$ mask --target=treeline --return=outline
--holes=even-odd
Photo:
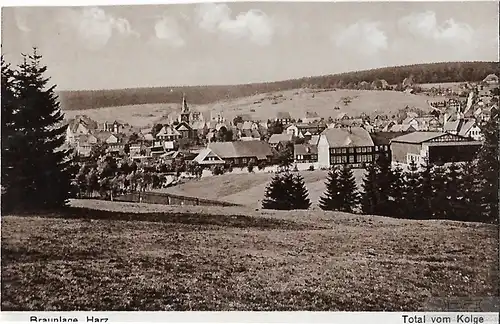
[[[500,68],[497,62],[449,62],[445,63],[421,64],[391,67],[330,75],[309,77],[281,81],[240,85],[170,87],[142,88],[108,90],[62,91],[58,93],[64,110],[86,109],[115,106],[158,103],[181,103],[182,93],[186,94],[191,104],[205,104],[227,99],[234,99],[264,93],[302,88],[306,87],[326,89],[331,88],[359,88],[359,83],[364,81],[370,83],[379,80],[384,80],[392,85],[401,84],[405,78],[411,77],[414,83],[440,83],[451,82],[480,81],[490,74],[500,74]]]
[[[326,182],[326,192],[320,197],[319,204],[323,210],[337,211],[411,219],[445,219],[461,221],[477,221],[491,223],[498,223],[498,203],[500,158],[499,153],[499,137],[500,115],[494,109],[492,117],[482,128],[485,141],[475,161],[447,166],[424,164],[420,168],[414,163],[406,170],[392,166],[389,158],[381,155],[376,162],[367,166],[361,191],[357,186],[352,170],[347,167],[335,168],[329,172]],[[274,177],[267,187],[262,207],[266,209],[288,210],[297,209],[309,209],[310,203],[306,187],[302,178],[289,172],[285,172]]]

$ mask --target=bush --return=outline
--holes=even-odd
[[[315,170],[314,165],[310,165],[308,169],[310,171],[314,171]]]

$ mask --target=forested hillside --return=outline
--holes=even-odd
[[[205,104],[225,99],[233,99],[263,93],[307,87],[314,88],[359,88],[359,84],[364,81],[370,84],[377,80],[385,80],[389,84],[394,85],[401,84],[405,78],[411,78],[414,83],[437,83],[475,81],[483,80],[489,74],[493,73],[499,75],[500,69],[498,62],[448,62],[444,63],[420,64],[413,65],[381,68],[369,70],[330,75],[310,77],[274,82],[239,85],[167,87],[82,91],[65,91],[59,92],[62,108],[66,110],[81,109],[140,104],[180,102],[183,91],[191,104]]]

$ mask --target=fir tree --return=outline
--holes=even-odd
[[[47,67],[41,65],[41,57],[35,48],[30,56],[23,55],[24,60],[14,75],[16,80],[14,91],[16,96],[15,105],[6,108],[2,99],[2,109],[13,111],[13,123],[16,134],[6,139],[10,148],[14,148],[7,155],[3,156],[2,162],[13,166],[6,187],[8,188],[7,195],[10,208],[36,210],[57,208],[65,205],[70,195],[71,189],[71,180],[75,171],[72,164],[69,151],[61,148],[65,140],[64,135],[66,128],[62,126],[63,116],[55,92],[55,86],[48,86],[49,79],[44,77]]]
[[[330,170],[328,174],[327,179],[325,183],[326,187],[326,190],[323,196],[319,200],[320,208],[324,210],[340,210],[341,205],[340,201],[341,197],[339,179],[339,169],[335,168]]]
[[[14,120],[17,110],[16,105],[15,84],[14,73],[9,64],[6,63],[3,56],[1,58],[1,117],[2,121],[1,126],[2,141],[1,139],[2,157],[1,169],[2,175],[2,209],[9,209],[9,204],[13,202],[12,198],[18,195],[15,193],[16,187],[12,185],[15,180],[14,169],[16,163],[15,148],[14,144],[16,136],[16,132]]]
[[[262,203],[262,208],[267,209],[285,210],[300,209],[308,209],[310,206],[310,201],[308,197],[308,193],[304,183],[303,178],[299,175],[293,175],[289,172],[278,174],[276,174],[266,188],[265,197]]]
[[[293,205],[293,209],[308,209],[311,205],[310,199],[308,197],[308,192],[304,182],[303,177],[299,174],[293,175],[292,199]]]
[[[292,209],[288,205],[287,191],[285,189],[285,179],[283,174],[276,174],[272,179],[268,186],[266,188],[265,197],[262,203],[262,208],[266,209],[270,209],[283,210]]]
[[[392,208],[391,208],[393,215],[400,218],[405,217],[405,204],[406,206],[405,198],[405,194],[408,190],[404,172],[401,167],[397,166],[392,170],[391,174],[392,178],[391,182],[390,195],[392,199]]]
[[[451,201],[448,196],[447,186],[449,185],[448,180],[447,174],[445,168],[440,166],[433,166],[431,172],[431,190],[432,194],[430,195],[429,200],[430,209],[433,218],[438,219],[448,219],[452,217],[450,202]]]
[[[392,173],[391,166],[391,162],[386,155],[381,154],[376,161],[376,185],[378,192],[378,196],[377,203],[375,206],[375,214],[380,215],[387,216],[392,214],[391,201],[390,202],[391,187]]]
[[[379,194],[377,186],[377,169],[375,164],[370,164],[366,169],[366,173],[363,182],[362,186],[363,190],[361,202],[362,202],[362,210],[364,214],[375,215],[377,211],[377,207],[379,200]]]
[[[417,218],[422,219],[432,219],[432,208],[431,204],[434,197],[433,186],[433,167],[431,163],[425,163],[422,167],[418,174],[418,183],[416,189],[417,197],[417,202],[416,207],[417,211]]]
[[[484,142],[480,151],[479,150],[477,169],[480,182],[480,188],[482,200],[481,203],[481,208],[484,219],[488,221],[494,222],[498,221],[498,201],[500,169],[499,142],[500,115],[496,109],[494,109],[489,121],[486,122],[481,129],[484,136]]]
[[[478,175],[478,170],[475,163],[464,163],[460,169],[461,177],[460,181],[458,185],[459,191],[459,202],[455,207],[456,212],[458,212],[461,220],[468,221],[481,220],[481,202],[482,198],[481,185],[481,181],[482,181]]]
[[[404,172],[404,180],[406,184],[405,189],[403,193],[404,206],[404,210],[405,218],[413,219],[417,219],[419,215],[418,205],[420,202],[418,191],[419,185],[419,176],[418,167],[414,161],[412,161],[409,166],[408,170]]]
[[[339,181],[341,197],[340,211],[352,213],[357,206],[359,198],[356,183],[353,172],[348,166],[344,166],[341,170],[339,174]]]

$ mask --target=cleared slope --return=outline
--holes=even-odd
[[[321,310],[344,311],[379,310],[397,311],[429,310],[426,303],[431,296],[491,296],[498,290],[498,244],[494,227],[478,224],[436,221],[406,221],[332,213],[303,214],[304,225],[294,227],[289,223],[276,223],[268,229],[255,226],[255,222],[264,223],[265,219],[255,215],[234,226],[234,217],[204,214],[185,216],[190,222],[182,222],[182,214],[160,223],[151,222],[65,219],[2,216],[2,310],[152,310]],[[124,207],[106,207],[144,210],[139,204],[123,204]],[[290,213],[281,213],[275,218],[290,219]],[[99,211],[88,210],[87,217],[93,218]]]

